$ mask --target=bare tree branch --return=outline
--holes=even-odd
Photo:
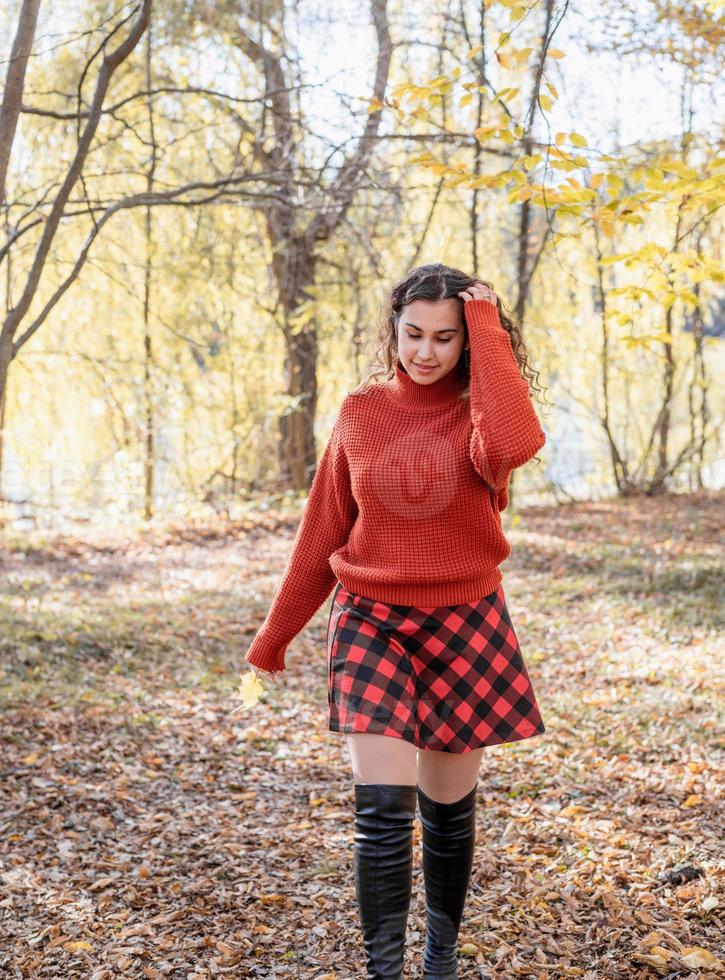
[[[213,89],[194,86],[181,87],[177,86],[161,86],[151,89],[140,90],[109,106],[102,111],[101,115],[116,113],[122,108],[138,100],[165,94],[191,95],[196,94],[206,95],[212,98],[235,104],[257,104],[269,95],[275,93],[268,93],[264,96],[242,97],[235,96]],[[53,118],[61,120],[72,120],[85,118],[89,116],[90,110],[82,110],[71,112],[44,109],[34,106],[23,104],[21,108],[21,113]],[[306,88],[317,88],[322,86],[318,83],[309,83],[302,86]]]
[[[14,141],[20,110],[25,76],[34,38],[40,4],[40,0],[23,0],[16,34],[9,63],[3,100],[0,110],[0,206],[5,202],[5,186],[11,150]]]
[[[12,342],[16,332],[25,316],[36,293],[47,258],[71,192],[80,175],[94,136],[97,130],[105,97],[113,74],[131,54],[147,27],[152,0],[143,0],[141,11],[126,37],[115,49],[105,55],[99,71],[90,112],[86,125],[81,134],[75,154],[59,190],[47,219],[23,290],[17,305],[9,310],[0,333],[0,402],[3,398],[7,377],[7,369],[17,350],[17,345]]]
[[[198,182],[167,192],[143,192],[116,202],[105,210],[88,235],[71,272],[55,291],[31,325],[12,344],[11,361],[21,348],[40,327],[51,311],[79,274],[86,260],[91,245],[110,218],[119,211],[139,207],[171,205],[178,206],[195,206],[210,203],[218,199],[227,192],[228,186],[242,181],[259,179],[260,175],[255,174],[236,178],[231,178],[211,184]],[[215,189],[215,193],[189,201],[175,199],[191,190],[210,187]],[[257,196],[265,198],[276,199],[277,203],[285,199],[281,196],[265,192]]]

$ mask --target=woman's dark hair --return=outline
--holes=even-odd
[[[458,269],[437,263],[414,267],[406,276],[394,285],[382,316],[375,348],[373,364],[364,380],[352,393],[360,392],[371,384],[394,378],[397,355],[397,342],[396,329],[403,307],[415,300],[439,300],[451,298],[457,299],[461,306],[461,319],[465,325],[463,311],[464,301],[457,294],[478,282],[494,289],[490,282],[469,275]],[[526,348],[516,319],[497,294],[497,306],[502,325],[509,333],[513,350],[521,372],[533,392],[546,390],[537,382],[539,373],[529,365]],[[462,353],[454,369],[466,383],[461,392],[461,399],[469,397],[470,368]]]

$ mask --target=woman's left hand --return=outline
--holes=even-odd
[[[465,290],[457,294],[466,302],[473,300],[483,300],[495,305],[497,304],[497,296],[491,288],[480,282],[477,282]]]

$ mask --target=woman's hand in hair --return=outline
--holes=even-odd
[[[489,302],[495,306],[497,305],[497,296],[493,290],[488,286],[480,282],[476,282],[465,290],[458,293],[458,296],[462,298],[466,303],[472,300],[483,300]]]

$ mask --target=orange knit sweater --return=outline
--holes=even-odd
[[[528,385],[521,375],[507,331],[502,327],[496,306],[483,299],[464,302],[470,349],[470,400],[458,397],[465,386],[455,369],[430,386],[413,381],[397,360],[394,377],[345,396],[314,478],[279,589],[244,659],[265,671],[285,670],[285,649],[326,600],[339,580],[348,590],[389,603],[432,607],[472,602],[494,591],[503,579],[499,566],[512,550],[504,534],[499,514],[508,504],[509,473],[532,458],[547,441],[531,402]]]

